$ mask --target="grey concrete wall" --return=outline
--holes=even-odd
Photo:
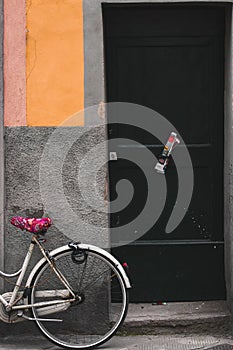
[[[45,181],[48,181],[53,208],[45,208],[41,195],[42,186],[48,185],[45,183],[40,184],[39,179],[39,170],[42,154],[46,144],[53,134],[56,128],[8,127],[5,131],[5,145],[6,163],[5,178],[6,200],[6,223],[5,246],[5,265],[8,272],[13,272],[19,265],[22,261],[23,254],[25,254],[30,240],[30,234],[21,231],[10,224],[10,218],[16,215],[34,217],[39,217],[53,213],[54,226],[50,228],[47,234],[47,245],[49,249],[65,244],[72,240],[103,246],[104,240],[99,234],[99,227],[106,227],[107,223],[107,218],[106,214],[97,213],[85,202],[79,189],[77,175],[79,164],[89,149],[98,143],[104,140],[105,136],[101,128],[93,129],[86,128],[85,136],[83,136],[84,128],[80,127],[59,128],[59,135],[57,147],[52,157],[59,159],[59,152],[67,142],[68,139],[75,135],[74,142],[64,158],[62,166],[62,173],[63,189],[67,203],[64,203],[58,192],[57,184],[49,182],[52,175],[49,169],[45,169]],[[79,226],[75,222],[69,222],[69,218],[65,216],[65,204],[69,207],[79,219]],[[105,177],[104,167],[100,172],[97,181],[99,185],[100,191],[104,189]],[[65,230],[59,230],[56,226],[56,221],[61,219],[64,223]],[[91,228],[88,224],[93,224]],[[11,258],[14,253],[14,259]]]
[[[98,0],[83,0],[83,15],[84,37],[84,89],[85,107],[89,107],[100,103],[100,102],[105,100],[105,90],[104,67],[103,33],[102,11],[101,6],[102,1]]]

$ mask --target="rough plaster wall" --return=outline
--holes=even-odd
[[[6,256],[5,261],[8,271],[13,271],[22,259],[22,255],[18,253],[13,260],[11,256],[11,251],[18,251],[19,243],[22,254],[23,250],[24,243],[28,243],[30,235],[18,230],[9,224],[9,218],[15,215],[35,216],[39,217],[43,215],[44,209],[41,199],[39,181],[39,168],[41,156],[45,145],[55,128],[31,128],[23,127],[15,128],[6,128],[5,146],[6,150],[6,226],[5,248]],[[71,240],[71,235],[82,242],[95,244],[99,245],[103,244],[103,237],[98,236],[98,227],[104,227],[106,224],[106,215],[98,213],[84,202],[80,193],[77,180],[77,171],[80,161],[85,155],[89,148],[103,140],[105,135],[101,131],[101,129],[94,129],[84,135],[81,140],[77,140],[70,149],[64,161],[62,175],[65,195],[68,202],[73,211],[82,219],[83,226],[80,232],[80,227],[71,224],[67,224],[67,237],[59,232],[55,226],[50,229],[47,236],[49,243],[49,247],[66,243]],[[64,128],[59,141],[63,145],[73,132],[83,133],[83,128],[74,128]],[[98,178],[99,188],[103,190],[105,178],[100,170]],[[55,208],[60,209],[55,190],[51,189],[51,196],[55,196]],[[92,231],[88,231],[84,225],[92,222],[96,227]],[[54,154],[54,158],[59,155]],[[58,215],[62,214],[61,210]]]

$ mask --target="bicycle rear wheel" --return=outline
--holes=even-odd
[[[128,293],[123,279],[120,272],[116,268],[113,263],[99,253],[90,250],[82,251],[76,256],[72,255],[73,251],[71,249],[63,252],[54,257],[54,264],[56,267],[69,283],[76,295],[80,295],[81,299],[71,303],[59,304],[52,306],[48,312],[48,306],[38,307],[33,307],[32,311],[34,318],[50,318],[55,321],[46,321],[36,320],[37,325],[47,338],[58,345],[66,348],[75,349],[86,349],[95,347],[109,340],[116,332],[126,316],[128,304]],[[32,285],[30,303],[36,303],[55,300],[65,300],[70,298],[69,294],[62,283],[46,262],[35,275]],[[53,319],[62,320],[62,322],[56,321]]]

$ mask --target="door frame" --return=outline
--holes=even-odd
[[[233,77],[232,61],[233,53],[233,8],[232,4],[227,4],[225,32],[225,77],[224,112],[224,232],[225,264],[225,268],[226,288],[228,305],[232,315],[233,313],[233,302],[231,297],[233,290],[233,264],[232,260],[233,248],[233,201],[231,198],[233,194],[232,168],[233,164],[233,140],[231,131],[233,128],[233,114],[232,95],[233,91],[232,87]]]
[[[233,313],[233,302],[231,296],[233,292],[233,260],[231,257],[233,253],[233,198],[233,169],[233,133],[230,131],[233,130],[232,84],[233,78],[232,62],[233,50],[233,36],[232,13],[232,1],[227,1],[222,3],[218,3],[211,1],[199,0],[198,2],[190,0],[177,2],[176,0],[127,0],[127,4],[163,4],[165,5],[173,3],[177,5],[188,4],[216,6],[224,6],[226,9],[226,23],[225,46],[225,76],[224,119],[224,240],[227,244],[224,244],[225,250],[225,272],[227,295],[227,300],[232,313]],[[126,0],[84,0],[83,5],[84,35],[84,90],[85,108],[91,106],[98,104],[102,101],[106,101],[106,80],[104,56],[104,40],[103,29],[102,4],[126,4]]]

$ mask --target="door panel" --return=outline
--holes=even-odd
[[[187,145],[192,160],[194,172],[194,190],[190,207],[180,225],[170,234],[165,233],[165,228],[176,200],[178,185],[176,169],[172,161],[166,176],[168,195],[165,207],[160,217],[153,227],[142,237],[129,245],[116,248],[112,251],[121,259],[129,261],[133,274],[134,288],[131,294],[132,301],[179,300],[220,299],[225,297],[223,239],[223,129],[224,107],[223,97],[224,85],[224,7],[218,6],[133,5],[123,6],[105,5],[103,8],[104,22],[107,86],[107,98],[109,102],[115,101],[136,103],[151,108],[165,117],[176,127]],[[149,171],[154,172],[154,164],[147,164],[143,149],[121,144],[118,138],[131,138],[146,146],[153,153],[158,156],[162,148],[161,143],[151,134],[135,127],[115,124],[110,126],[109,138],[116,138],[116,150],[121,156],[117,161],[109,163],[110,187],[110,200],[116,198],[116,184],[121,179],[129,179],[134,186],[135,194],[130,204],[122,211],[111,215],[111,225],[116,228],[127,223],[139,215],[146,201],[148,188],[143,173],[134,163],[121,159],[125,157],[130,158],[130,152],[137,152],[141,159],[145,159],[144,168],[150,167]]]

